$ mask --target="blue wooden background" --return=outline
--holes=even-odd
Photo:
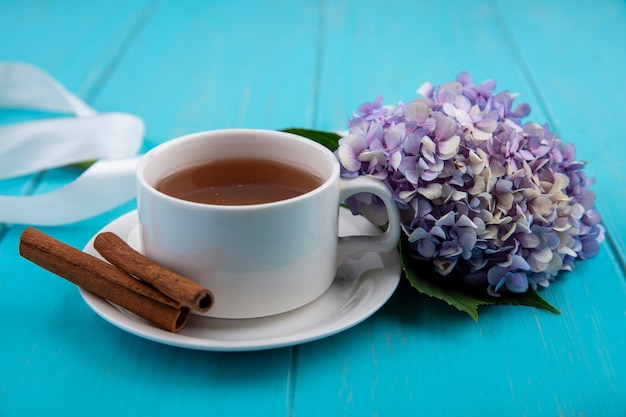
[[[445,305],[413,292],[404,282],[386,305],[371,318],[346,332],[312,343],[260,352],[236,353],[201,352],[165,346],[130,335],[106,323],[86,306],[75,287],[23,260],[17,255],[17,242],[25,225],[1,225],[0,233],[0,416],[30,416],[42,413],[53,416],[169,415],[246,416],[626,416],[626,342],[625,221],[626,187],[624,136],[626,85],[626,4],[623,0],[567,1],[422,1],[311,0],[235,1],[116,0],[80,2],[68,0],[16,1],[0,0],[0,60],[29,62],[44,69],[99,111],[129,111],[144,119],[147,127],[144,150],[176,136],[206,129],[241,127],[277,129],[295,126],[331,130],[344,129],[347,118],[359,104],[383,94],[388,104],[411,100],[424,80],[437,84],[454,79],[459,71],[469,71],[477,82],[491,77],[532,105],[530,120],[550,124],[561,138],[576,145],[579,159],[588,161],[586,172],[597,179],[594,189],[608,236],[597,258],[582,263],[541,294],[563,312],[559,315],[528,308],[496,307],[481,309],[478,323]],[[132,202],[97,217],[68,226],[42,228],[46,233],[80,248],[99,228],[136,206]],[[75,177],[75,170],[60,169],[0,182],[1,194],[22,194],[52,190]],[[0,122],[7,123],[38,115],[1,110]]]

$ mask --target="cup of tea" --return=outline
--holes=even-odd
[[[351,255],[365,251],[389,251],[395,249],[400,234],[398,210],[387,187],[378,180],[362,177],[347,179],[340,177],[340,167],[335,155],[322,145],[300,136],[278,131],[243,129],[225,129],[191,134],[168,141],[152,149],[141,158],[137,170],[137,199],[142,247],[147,257],[199,283],[212,291],[214,298],[213,308],[203,315],[221,318],[254,318],[283,313],[305,305],[322,295],[333,282],[338,266]],[[370,193],[379,197],[386,206],[389,222],[386,230],[377,235],[338,237],[339,208],[342,201],[356,193]]]

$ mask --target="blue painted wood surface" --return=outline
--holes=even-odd
[[[322,340],[293,347],[250,353],[199,352],[165,346],[132,336],[106,323],[86,306],[74,287],[18,257],[16,244],[25,225],[3,225],[0,230],[0,416],[28,416],[40,413],[68,416],[264,415],[309,416],[626,416],[626,221],[622,213],[626,198],[622,142],[624,99],[626,92],[626,4],[622,1],[421,1],[206,1],[151,0],[78,2],[46,1],[0,2],[0,60],[28,61],[46,70],[99,111],[125,111],[144,118],[147,129],[144,150],[179,135],[200,130],[231,127],[344,129],[346,117],[362,102],[383,94],[387,104],[411,100],[422,81],[440,83],[453,79],[459,71],[468,70],[477,81],[494,77],[501,88],[517,92],[532,106],[531,120],[548,123],[563,139],[576,145],[579,159],[588,161],[587,172],[598,179],[593,189],[609,235],[597,258],[578,263],[574,271],[563,275],[542,295],[562,311],[561,316],[528,308],[494,307],[481,309],[478,323],[439,302],[417,294],[405,282],[379,312],[350,330]],[[132,202],[102,215],[68,226],[42,228],[47,233],[80,248],[98,229],[135,206]],[[61,169],[0,182],[0,193],[12,194],[54,189],[75,177],[75,171]],[[0,111],[3,124],[16,116]]]

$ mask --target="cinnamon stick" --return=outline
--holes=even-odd
[[[110,232],[104,232],[95,237],[94,247],[107,261],[128,273],[148,283],[165,294],[184,305],[204,313],[209,310],[213,303],[213,295],[209,290],[197,283],[158,264],[136,251],[118,236]]]
[[[59,241],[29,226],[21,235],[19,249],[21,256],[87,290],[171,332],[177,332],[183,327],[190,315],[190,309],[148,285],[132,277],[120,269],[108,263]]]

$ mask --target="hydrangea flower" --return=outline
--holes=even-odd
[[[506,92],[494,92],[496,84],[492,79],[475,85],[470,75],[463,71],[454,81],[437,86],[426,83],[417,90],[422,96],[406,104],[401,102],[394,106],[382,105],[382,97],[361,105],[348,121],[349,133],[341,138],[336,153],[345,177],[367,175],[381,180],[389,187],[400,210],[404,238],[413,257],[432,262],[436,271],[445,276],[457,270],[467,283],[484,286],[490,294],[498,296],[503,290],[518,293],[548,286],[562,270],[572,270],[576,258],[585,259],[595,256],[604,237],[604,229],[594,205],[594,195],[590,188],[593,183],[583,172],[584,164],[575,160],[575,147],[559,139],[546,125],[521,121],[530,114],[530,107],[524,103],[512,107],[517,95]],[[347,202],[354,214],[361,214],[380,225],[387,221],[381,202],[369,195],[356,195]]]

